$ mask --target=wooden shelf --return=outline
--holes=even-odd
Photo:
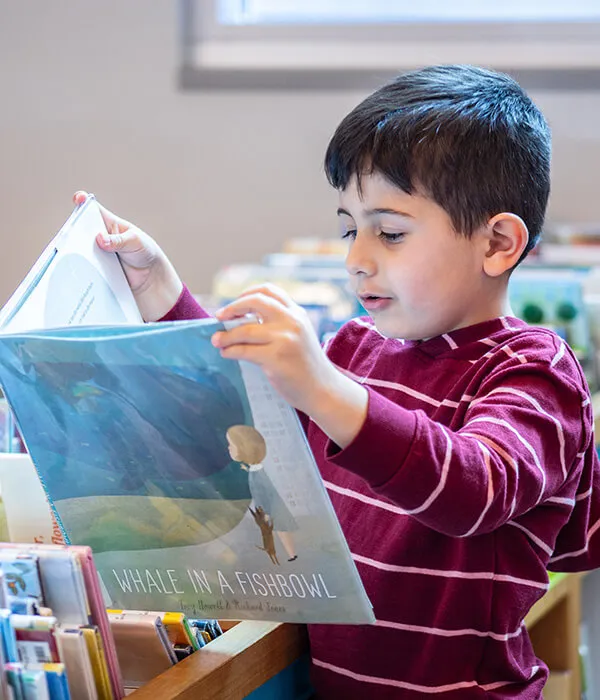
[[[525,620],[535,652],[548,666],[552,672],[568,673],[568,695],[564,696],[564,700],[581,700],[581,682],[579,656],[579,630],[581,614],[581,574],[569,574],[557,582],[533,607]]]
[[[249,621],[238,623],[208,645],[129,695],[133,700],[196,700],[201,696],[203,700],[241,700],[308,651],[308,640],[305,626],[268,622]]]
[[[573,577],[566,575],[560,580],[534,605],[525,619],[525,623],[528,628],[531,628],[542,618],[568,595],[572,588],[573,584]]]

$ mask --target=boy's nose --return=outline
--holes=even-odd
[[[350,275],[363,275],[370,276],[374,274],[376,269],[376,263],[368,242],[363,238],[359,234],[351,244],[345,261],[346,269]]]

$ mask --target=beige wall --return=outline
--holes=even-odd
[[[193,290],[208,292],[214,272],[228,262],[258,261],[264,254],[278,249],[285,237],[301,235],[336,235],[335,198],[322,176],[321,159],[329,136],[342,115],[362,97],[361,92],[300,92],[179,93],[176,88],[176,0],[0,0],[0,244],[0,302],[5,300],[50,237],[70,212],[70,195],[76,188],[88,188],[114,210],[135,221],[157,237]],[[599,186],[600,138],[596,124],[600,114],[600,93],[543,93],[534,95],[553,126],[555,137],[554,180],[551,215],[563,219],[594,219]]]

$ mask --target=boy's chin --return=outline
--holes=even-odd
[[[416,328],[405,323],[399,322],[394,323],[386,319],[378,318],[374,315],[370,315],[377,331],[381,335],[387,338],[408,341],[418,341],[425,340],[430,337],[434,337],[432,333],[427,334],[426,329],[420,328]]]
[[[391,323],[388,321],[376,317],[376,315],[369,315],[378,333],[386,338],[402,340],[412,340],[408,337],[410,334],[410,329],[403,324],[399,323]]]

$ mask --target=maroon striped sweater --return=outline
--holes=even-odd
[[[307,435],[378,621],[374,626],[310,625],[313,682],[319,698],[350,700],[435,697],[449,700],[475,698],[539,699],[548,671],[533,651],[522,619],[548,587],[547,569],[582,570],[600,565],[599,537],[592,537],[600,524],[600,470],[593,439],[593,420],[588,387],[579,365],[568,346],[553,333],[506,316],[424,341],[405,342],[380,336],[369,318],[351,320],[325,348],[332,362],[370,391],[367,421],[351,445],[340,451],[313,422],[304,419]],[[187,290],[164,320],[206,316]]]

